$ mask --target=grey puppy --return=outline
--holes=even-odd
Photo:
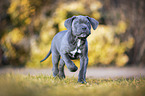
[[[79,15],[81,16],[74,16],[70,18],[67,19],[64,24],[67,29],[68,30],[62,31],[60,32],[55,35],[52,41],[51,48],[49,52],[46,57],[42,60],[39,62],[41,62],[47,59],[50,55],[52,52],[53,73],[53,75],[54,77],[58,75],[59,73],[59,77],[64,78],[65,78],[64,69],[64,65],[66,65],[68,69],[72,72],[78,71],[76,70],[78,69],[77,66],[70,60],[72,59],[76,59],[80,58],[80,69],[78,77],[78,82],[84,83],[85,81],[86,83],[86,73],[88,62],[88,48],[87,39],[86,39],[91,33],[91,24],[94,30],[98,27],[99,22],[94,19],[87,16],[83,16]],[[59,70],[58,67],[58,61],[59,63]]]

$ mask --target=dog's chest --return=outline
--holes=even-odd
[[[74,58],[76,54],[80,54],[81,52],[80,48],[81,44],[81,40],[79,39],[78,39],[76,48],[72,51],[70,51],[71,57],[73,57]]]

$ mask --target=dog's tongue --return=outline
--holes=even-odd
[[[83,38],[87,36],[86,34],[81,34],[80,37],[84,37]]]

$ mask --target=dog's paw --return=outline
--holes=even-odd
[[[75,72],[79,69],[78,68],[72,61],[70,65],[68,68],[71,72]]]
[[[78,83],[84,84],[88,84],[87,83],[86,81],[78,81]]]
[[[62,79],[66,78],[65,77],[65,75],[63,74],[59,74],[59,78]]]
[[[78,83],[85,84],[87,83],[86,80],[78,80]]]
[[[84,81],[78,81],[78,83],[84,84]]]
[[[54,71],[53,72],[53,77],[56,77],[58,75],[58,71],[56,70]]]
[[[74,67],[71,67],[68,69],[72,72],[76,72],[78,69],[78,67],[76,66],[72,66]]]

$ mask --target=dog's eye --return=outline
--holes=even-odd
[[[87,25],[90,26],[90,22],[87,22]]]

